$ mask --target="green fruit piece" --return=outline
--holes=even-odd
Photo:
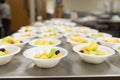
[[[7,55],[3,52],[0,52],[0,56],[2,56]]]
[[[118,47],[118,50],[120,50],[120,47]]]
[[[54,44],[54,42],[50,41],[49,43],[50,45]]]
[[[54,56],[55,55],[56,49],[52,48],[54,49],[51,49],[48,55],[48,58],[50,58]]]
[[[14,41],[14,38],[10,36],[6,37],[2,40],[8,42],[10,43]]]

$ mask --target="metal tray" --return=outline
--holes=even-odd
[[[117,53],[111,57],[110,57],[103,63],[95,65],[96,64],[90,64],[85,62],[81,60],[80,56],[76,53],[72,51],[72,46],[68,43],[67,43],[65,38],[61,38],[62,44],[60,46],[68,50],[69,52],[68,56],[61,60],[59,64],[56,66],[52,68],[48,69],[43,69],[36,66],[35,66],[33,62],[28,59],[27,59],[22,55],[23,51],[33,46],[31,46],[27,44],[24,48],[19,54],[15,55],[15,56],[10,63],[6,64],[7,65],[0,66],[0,78],[54,78],[58,77],[59,78],[66,77],[70,78],[71,77],[105,77],[120,76],[120,57],[118,53]]]

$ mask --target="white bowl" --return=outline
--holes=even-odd
[[[116,44],[120,44],[120,43],[109,42],[105,42],[104,40],[113,39],[117,39],[114,37],[109,38],[111,37],[105,37],[103,38],[98,38],[97,41],[102,45],[106,46],[111,47]],[[120,41],[120,38],[116,38],[119,39]]]
[[[93,33],[89,33],[88,36],[91,38],[96,39],[102,37],[111,37],[113,36],[107,33],[103,33],[102,32],[103,36],[94,36],[92,35]],[[94,33],[95,34],[100,34],[98,33]]]
[[[31,39],[36,37],[37,35],[34,33],[26,32],[22,32],[24,33],[15,33],[11,36],[17,37],[15,38],[27,39]],[[21,35],[26,35],[24,34],[30,34],[32,36],[23,36]]]
[[[67,39],[67,43],[68,42],[73,46],[80,44],[82,45],[83,44],[89,44],[94,41],[95,42],[97,42],[93,39],[90,38],[80,37],[85,39],[89,42],[85,43],[80,42],[82,43],[78,42],[73,42],[69,39],[74,38],[79,38],[77,37],[70,37]]]
[[[46,39],[48,38],[43,39],[39,38],[37,39],[32,40],[28,43],[32,46],[37,46],[35,47],[40,46],[56,46],[62,43],[61,42],[61,41],[57,39]],[[51,45],[37,45],[33,43],[37,40],[44,40],[53,41],[55,43]]]
[[[26,31],[29,32],[37,32],[37,29],[33,26],[28,26],[30,30],[33,30],[31,31]],[[22,26],[18,31],[19,32],[27,32],[25,31],[26,27],[26,26]]]
[[[14,55],[20,52],[21,49],[19,47],[10,45],[8,46],[4,45],[0,45],[0,48],[4,48],[12,53],[10,53],[10,54],[2,56],[0,56],[0,65],[2,65],[6,64],[11,61]]]
[[[35,48],[31,48],[25,51],[23,54],[26,58],[31,59],[38,67],[43,68],[50,68],[55,66],[59,63],[61,59],[67,56],[68,54],[67,50],[64,49],[60,47],[33,47]],[[34,58],[34,56],[36,53],[40,53],[46,50],[49,51],[51,51],[49,50],[53,48],[57,49],[55,50],[60,50],[60,52],[64,54],[62,57],[51,59],[38,59]]]
[[[63,34],[64,36],[68,38],[71,37],[84,37],[88,36],[82,33],[78,33],[74,32],[72,33],[67,33]],[[72,34],[79,34],[81,36],[72,36]]]
[[[54,34],[58,34],[57,35],[56,37],[48,37],[44,35],[49,35],[54,33],[43,33],[37,35],[39,36],[37,37],[44,38],[61,38],[63,36],[61,34],[57,33]]]
[[[83,61],[84,60],[86,62],[94,64],[98,64],[104,62],[105,61],[107,57],[111,56],[116,53],[115,52],[112,48],[111,50],[111,48],[99,45],[98,49],[99,47],[100,50],[110,53],[108,55],[104,55],[98,56],[86,54],[79,52],[80,49],[86,46],[87,45],[77,45],[73,47],[73,50],[77,53],[79,54]]]
[[[10,45],[18,46],[18,47],[22,48],[30,41],[27,39],[25,39],[15,38],[22,41],[24,43],[16,44],[3,44],[1,43],[2,39],[0,39],[0,44],[3,45],[9,46]]]
[[[95,29],[82,29],[79,31],[86,34],[93,33],[98,33],[99,31]]]

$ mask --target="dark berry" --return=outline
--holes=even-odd
[[[11,44],[14,44],[14,42],[11,42]]]
[[[5,50],[5,48],[0,48],[0,51],[4,52]]]
[[[20,41],[20,43],[23,43],[23,41]]]
[[[85,51],[81,50],[78,52],[85,53],[83,52]]]
[[[55,53],[56,55],[60,53],[60,51],[58,49]]]

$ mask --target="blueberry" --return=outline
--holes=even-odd
[[[56,55],[60,53],[60,51],[58,49],[55,53]]]
[[[0,48],[0,51],[4,52],[5,50],[5,48]]]
[[[11,44],[14,44],[14,42],[11,42]]]
[[[23,41],[20,41],[20,43],[23,43]]]
[[[83,52],[85,51],[81,50],[78,52],[85,53]]]

